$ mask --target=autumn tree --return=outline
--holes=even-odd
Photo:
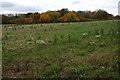
[[[60,13],[56,11],[50,11],[46,13],[51,17],[51,22],[57,22],[57,20],[60,16]]]
[[[39,18],[40,22],[45,23],[46,23],[50,22],[51,18],[47,13],[42,13],[40,16],[40,20]]]
[[[31,24],[33,22],[33,18],[25,18],[25,23],[27,24]]]
[[[33,23],[39,23],[40,21],[39,22],[40,14],[37,12],[33,14],[31,14],[30,18],[34,19],[33,20]]]
[[[34,13],[28,13],[24,15],[26,16],[24,17],[28,18]]]
[[[59,21],[68,22],[73,22],[77,21],[78,23],[79,19],[76,15],[76,14],[72,12],[68,12],[70,13],[67,13],[62,17],[58,19]]]
[[[92,18],[95,19],[96,19],[96,11],[93,11],[92,14]]]
[[[65,15],[64,14],[68,13],[70,11],[66,8],[64,8],[58,11],[59,13],[60,11],[61,17]]]
[[[15,18],[15,23],[18,24],[25,24],[25,18],[21,17],[20,17],[16,19]]]

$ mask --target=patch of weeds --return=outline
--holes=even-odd
[[[57,43],[58,39],[56,33],[54,36],[54,43]]]
[[[50,26],[50,29],[52,29],[52,26]]]
[[[16,30],[16,27],[12,27],[12,30]]]
[[[45,32],[48,30],[45,28],[44,31]]]
[[[95,35],[99,35],[99,31],[96,27],[94,31],[96,31],[94,33]]]
[[[103,35],[104,35],[104,29],[102,27],[100,30],[100,34]]]
[[[77,78],[81,78],[86,76],[86,73],[90,71],[92,68],[91,66],[86,65],[84,66],[82,65],[75,68],[73,68],[71,69],[72,73],[72,76]]]
[[[79,40],[76,40],[76,44],[79,45]]]
[[[101,42],[103,43],[99,43],[99,47],[103,47],[102,48],[106,46],[105,43]]]
[[[89,33],[87,34],[92,35],[92,32],[90,31],[87,32]]]
[[[52,63],[48,61],[46,61],[45,64],[45,66],[50,66]]]
[[[63,22],[62,25],[63,26],[64,26]]]
[[[63,39],[64,38],[61,34],[60,38]]]
[[[84,52],[80,52],[80,56],[85,56],[87,54]]]
[[[49,69],[44,72],[44,75],[47,76],[54,76],[59,74],[61,70],[60,66],[56,65],[54,66],[53,66]]]
[[[39,41],[41,38],[41,36],[38,36]]]
[[[41,28],[43,26],[41,22]]]
[[[70,44],[71,40],[71,35],[69,34],[67,34],[68,37],[68,41]]]
[[[60,78],[60,74],[58,74],[55,72],[53,73],[55,74],[50,77],[53,78]]]
[[[100,78],[103,73],[104,75],[104,70],[102,70],[98,69],[100,70],[96,70],[95,69],[96,75],[97,73]]]
[[[75,68],[72,68],[71,71],[73,72],[77,72],[79,71]]]
[[[8,38],[8,36],[6,34],[4,39],[7,40]]]
[[[52,43],[53,42],[52,38],[50,41],[50,39],[46,41],[49,43]]]

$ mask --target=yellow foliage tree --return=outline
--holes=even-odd
[[[60,17],[60,13],[56,11],[50,11],[46,13],[51,17],[51,21],[54,22],[56,22],[59,17]]]
[[[50,22],[51,18],[47,13],[42,13],[40,16],[40,22],[41,22],[45,23]]]
[[[77,21],[78,23],[79,19],[76,15],[76,14],[72,12],[68,12],[70,13],[67,13],[62,17],[58,19],[59,21],[66,22],[73,22]]]

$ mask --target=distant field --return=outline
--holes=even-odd
[[[118,29],[117,21],[97,21],[93,22],[88,22],[82,23],[84,22],[76,23],[58,23],[40,24],[18,25],[3,25],[2,34],[2,46],[3,50],[2,54],[3,66],[3,77],[6,78],[71,78],[99,78],[97,77],[104,78],[120,78],[118,74],[118,64],[117,66],[118,58],[118,36],[119,32],[117,31]]]

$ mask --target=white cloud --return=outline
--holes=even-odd
[[[89,0],[5,0],[0,2],[4,3],[5,2],[12,3],[10,4],[9,4],[5,6],[5,4],[3,4],[2,11],[2,13],[6,13],[5,12],[9,13],[9,11],[12,12],[36,12],[36,11],[40,12],[44,12],[50,10],[59,10],[63,8],[68,8],[70,10],[76,10],[74,11],[83,10],[90,10],[92,11],[98,9],[103,9],[112,14],[117,15],[118,13],[118,1],[120,0],[91,0],[93,1]],[[7,7],[8,5],[9,7],[8,9]],[[12,6],[11,4],[13,4],[13,5]],[[14,5],[14,8],[13,6]]]

